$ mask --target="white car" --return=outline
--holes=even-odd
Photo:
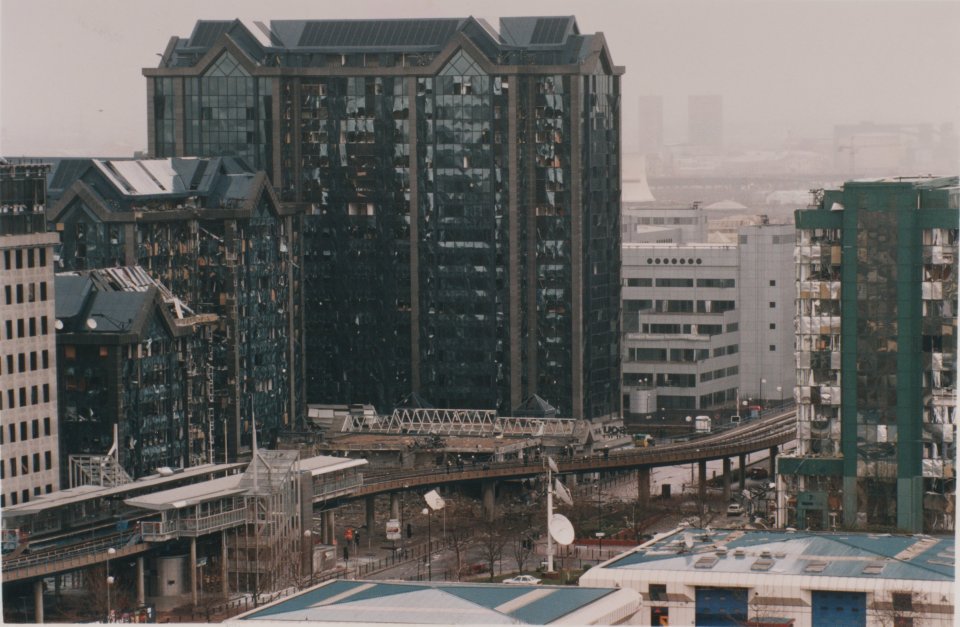
[[[737,503],[731,503],[727,509],[727,516],[738,516],[743,514],[744,510],[741,504]]]
[[[541,580],[532,576],[528,575],[520,575],[514,577],[503,580],[502,583],[507,584],[537,585],[541,583]]]

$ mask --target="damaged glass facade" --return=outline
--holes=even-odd
[[[953,530],[957,355],[957,230],[960,189],[956,178],[891,180],[866,183],[848,182],[842,190],[822,193],[817,208],[798,212],[797,275],[797,382],[799,459],[783,459],[781,465],[790,495],[787,524],[820,527],[828,524],[907,530],[911,532]]]
[[[138,264],[200,314],[214,314],[217,320],[210,330],[209,381],[196,381],[192,395],[196,404],[204,406],[191,430],[213,438],[216,459],[234,459],[250,450],[252,421],[255,417],[261,443],[270,443],[279,430],[298,429],[305,414],[302,373],[303,369],[300,217],[295,207],[280,207],[264,175],[249,173],[241,163],[229,160],[178,159],[145,161],[91,161],[47,214],[61,236],[60,270],[76,270]],[[154,179],[138,178],[149,171]]]
[[[266,40],[239,22],[199,22],[190,38],[176,38],[158,68],[144,70],[151,99],[172,92],[185,116],[169,124],[192,126],[189,83],[222,73],[241,81],[233,89],[255,97],[246,118],[258,121],[269,108],[273,119],[256,127],[250,141],[265,141],[265,159],[276,153],[270,176],[284,203],[302,208],[307,399],[313,403],[372,403],[385,413],[413,390],[441,407],[488,408],[508,413],[533,393],[555,404],[560,415],[590,418],[619,414],[619,353],[620,67],[613,66],[601,34],[583,35],[572,17],[501,18],[499,32],[475,18],[411,20],[273,21]],[[221,93],[219,104],[206,100],[224,133],[247,132],[247,123]],[[152,108],[150,151],[165,150],[168,110],[165,100]],[[204,154],[187,129],[173,147],[178,154]]]
[[[79,275],[58,275],[56,281],[59,300],[57,318],[63,328],[57,331],[58,386],[62,435],[61,456],[70,459],[70,472],[75,474],[74,457],[108,455],[114,441],[113,425],[117,425],[115,458],[129,477],[135,479],[152,473],[161,467],[180,468],[209,462],[211,453],[203,390],[207,377],[209,336],[214,316],[196,316],[181,303],[161,297],[162,286],[150,283],[139,268],[114,268],[107,272],[95,271]],[[63,485],[74,485],[78,478],[64,475]],[[97,483],[97,478],[90,476],[78,481]]]

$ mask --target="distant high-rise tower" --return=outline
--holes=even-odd
[[[59,468],[54,289],[54,248],[58,241],[57,235],[47,231],[44,215],[45,181],[49,166],[1,164],[0,169],[0,311],[0,441],[2,445],[0,507],[28,502],[32,497],[59,489]]]
[[[486,408],[509,412],[535,393],[549,401],[560,415],[589,418],[619,414],[620,186],[620,77],[624,69],[614,65],[602,34],[581,34],[574,17],[502,18],[498,31],[477,18],[377,20],[284,20],[249,28],[237,21],[199,22],[189,38],[173,38],[157,68],[146,69],[151,153],[157,157],[235,155],[268,172],[284,203],[305,208],[303,235],[307,391],[309,403],[372,403],[384,412],[413,390],[440,407]]]
[[[803,528],[849,527],[898,529],[910,532],[951,530],[954,526],[955,504],[957,337],[958,204],[960,185],[957,177],[934,179],[895,179],[846,183],[841,190],[827,190],[814,209],[797,211],[796,389],[798,446],[796,455],[779,457],[780,523]]]
[[[688,144],[696,146],[719,147],[723,146],[723,106],[722,95],[691,95],[688,99]]]
[[[659,152],[663,146],[663,98],[659,95],[641,95],[639,99],[639,153],[644,154],[651,154]]]

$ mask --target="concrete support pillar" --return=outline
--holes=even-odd
[[[228,561],[227,540],[227,531],[221,531],[221,575],[222,593],[225,598],[229,598]]]
[[[34,593],[34,599],[35,623],[44,623],[43,591],[44,589],[44,583],[42,579],[34,581],[33,591]]]
[[[375,502],[376,498],[374,494],[366,497],[365,502],[366,524],[367,537],[370,538],[370,534],[373,533],[375,526],[375,515],[376,507]]]
[[[198,605],[197,570],[197,555],[196,538],[192,537],[190,544],[190,576],[191,596],[193,605]]]
[[[482,493],[483,509],[485,518],[489,523],[496,519],[496,480],[484,480],[482,483]]]
[[[739,488],[741,491],[745,488],[746,474],[747,458],[746,454],[739,454]]]
[[[145,604],[145,577],[144,558],[140,555],[136,560],[136,600],[139,607]]]
[[[641,507],[646,507],[649,505],[650,493],[650,466],[641,466],[638,470],[637,474],[638,488],[638,500]]]
[[[330,545],[334,544],[336,538],[335,525],[335,510],[328,510],[324,512],[326,518],[324,523],[325,533],[327,539],[325,543]]]
[[[564,476],[564,481],[566,485],[570,488],[575,487],[578,483],[578,476],[575,472]]]
[[[698,497],[702,503],[706,499],[707,477],[707,464],[706,460],[700,460],[698,463]]]
[[[776,473],[776,458],[778,454],[778,446],[774,446],[769,449],[769,476],[772,480]]]
[[[728,501],[730,499],[731,491],[731,458],[723,458],[722,463],[722,474],[723,496],[724,501]]]
[[[390,504],[391,518],[398,520],[400,519],[400,493],[390,493]]]

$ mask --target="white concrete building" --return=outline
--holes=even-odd
[[[791,399],[794,377],[793,270],[794,225],[769,223],[761,216],[757,225],[741,225],[730,243],[698,243],[690,238],[706,237],[706,216],[697,203],[688,209],[635,209],[623,211],[622,292],[623,309],[622,388],[625,413],[637,415],[659,410],[708,410],[723,407],[732,411],[738,397],[748,405],[757,405],[762,395],[768,408]],[[641,405],[641,397],[651,399]]]
[[[736,246],[700,243],[683,245],[665,244],[623,244],[623,281],[623,394],[629,398],[632,392],[653,387],[657,394],[656,406],[668,410],[690,410],[731,405],[735,402],[739,368],[739,314],[737,310],[738,250]],[[626,411],[637,413],[627,402]]]
[[[7,183],[15,177],[22,184],[24,166],[3,166],[4,193],[0,210],[0,353],[0,444],[2,451],[0,507],[28,502],[32,497],[59,489],[58,423],[54,294],[54,260],[53,247],[59,240],[56,233],[48,233],[41,205],[8,204]]]
[[[794,339],[794,301],[795,297],[794,260],[795,227],[791,224],[766,224],[739,227],[739,297],[740,333],[740,394],[742,399],[765,399],[764,406],[774,406],[786,399],[791,399],[795,376]]]

